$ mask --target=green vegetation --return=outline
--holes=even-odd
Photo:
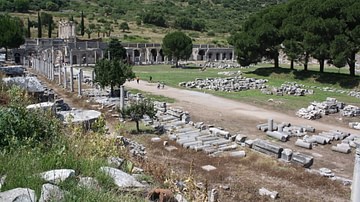
[[[178,61],[182,59],[185,60],[189,58],[192,52],[193,47],[191,38],[186,35],[182,32],[176,31],[178,32],[173,32],[166,35],[163,40],[162,47],[164,55],[168,56],[170,58],[174,58],[176,63],[176,67],[178,67],[179,66]]]
[[[291,66],[293,69],[294,61],[301,61],[304,65],[304,70],[307,70],[309,56],[317,59],[319,63],[320,72],[324,72],[325,61],[339,68],[349,65],[349,74],[355,77],[355,56],[360,50],[360,15],[360,3],[356,0],[339,1],[335,0],[296,0],[283,4],[270,7],[250,17],[245,23],[241,32],[232,36],[229,41],[236,47],[239,63],[244,66],[251,64],[255,64],[265,58],[274,60],[274,66],[279,68],[279,53],[282,49],[288,56],[291,61]]]
[[[105,57],[97,62],[94,68],[95,73],[96,77],[95,78],[95,82],[99,84],[103,88],[110,85],[111,89],[111,96],[113,96],[114,86],[120,86],[125,83],[127,79],[131,79],[135,77],[135,75],[132,71],[131,66],[123,61],[126,57],[126,50],[117,39],[111,39],[107,48]]]
[[[142,196],[134,194],[127,194],[119,191],[110,178],[100,171],[100,167],[107,165],[107,157],[112,156],[126,158],[127,154],[125,147],[115,140],[105,136],[105,121],[101,118],[95,123],[93,131],[84,131],[82,127],[71,124],[65,127],[48,111],[40,110],[26,110],[24,106],[29,102],[30,97],[18,88],[14,87],[9,89],[3,85],[0,92],[2,103],[0,110],[0,123],[1,127],[0,136],[0,176],[7,175],[6,179],[1,191],[4,191],[20,187],[26,187],[35,190],[37,196],[40,197],[41,187],[46,182],[39,177],[39,174],[49,170],[63,168],[73,169],[76,171],[75,176],[59,184],[59,186],[62,190],[66,190],[65,201],[144,201]],[[99,181],[100,189],[85,189],[78,186],[79,177],[84,177],[86,176],[93,177]]]
[[[6,53],[5,60],[7,60],[7,50],[10,49],[19,47],[19,46],[25,42],[25,31],[22,23],[19,18],[15,17],[12,17],[8,15],[0,15],[0,29],[2,33],[1,32],[0,39],[0,48],[4,47],[6,49]]]
[[[260,78],[269,80],[268,85],[278,87],[285,82],[296,82],[305,86],[330,87],[342,90],[355,89],[360,89],[360,78],[350,76],[345,74],[345,68],[340,73],[338,68],[330,67],[325,68],[329,71],[321,74],[318,70],[318,66],[309,66],[309,71],[303,71],[301,66],[295,66],[293,71],[288,65],[281,65],[284,67],[273,68],[266,64],[262,64],[255,67],[246,69],[241,69],[244,77]],[[355,104],[359,102],[358,98],[352,97],[344,94],[333,92],[327,92],[315,89],[314,95],[307,95],[301,98],[294,96],[279,96],[262,94],[259,90],[252,90],[237,92],[220,92],[207,90],[193,89],[195,90],[212,94],[253,104],[264,107],[270,107],[282,111],[292,113],[302,107],[308,106],[311,101],[322,101],[329,97],[334,97],[349,104]],[[225,75],[218,75],[218,72],[229,71],[238,71],[238,69],[211,69],[209,68],[204,71],[200,71],[200,68],[171,68],[167,65],[161,65],[157,66],[138,66],[132,67],[135,73],[142,78],[146,78],[153,77],[153,81],[164,81],[168,86],[177,87],[180,82],[192,81],[198,78],[223,77]],[[276,105],[270,102],[267,102],[270,98],[280,101],[284,104]]]
[[[154,105],[152,101],[148,100],[142,100],[140,101],[134,101],[130,103],[124,109],[124,110],[120,112],[122,113],[124,117],[126,117],[130,118],[131,121],[135,121],[136,125],[137,132],[140,132],[139,123],[139,121],[145,116],[143,115],[147,115],[151,118],[154,118],[155,114]]]

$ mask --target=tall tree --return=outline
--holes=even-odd
[[[251,64],[255,64],[261,61],[261,57],[259,44],[256,42],[256,38],[252,36],[245,32],[241,32],[234,35],[230,37],[229,42],[231,44],[235,47],[235,53],[237,56],[237,60],[241,66],[248,66]]]
[[[84,36],[85,32],[84,17],[83,12],[82,10],[81,15],[80,30],[81,37],[82,36]]]
[[[184,60],[188,60],[192,52],[192,48],[193,46],[191,38],[182,32],[178,31],[167,34],[163,39],[162,46],[162,47],[164,55],[165,55],[171,58],[175,57],[176,67],[180,66],[179,65],[178,63],[180,59]]]
[[[125,30],[129,30],[130,29],[129,26],[127,22],[122,22],[120,25],[120,29],[122,29],[122,32],[125,32]]]
[[[38,30],[38,38],[42,38],[42,25],[39,11],[38,14],[38,28],[37,26]]]
[[[109,57],[108,54],[110,53],[110,60],[121,60],[125,61],[127,56],[126,55],[126,49],[124,48],[119,40],[115,38],[111,38],[110,43],[109,41],[108,47],[105,51],[105,58],[107,58]]]
[[[27,38],[31,38],[31,28],[32,24],[29,18],[27,18],[27,34],[26,32],[27,35],[26,36]]]
[[[127,79],[131,79],[135,77],[135,75],[132,70],[131,66],[125,63],[121,60],[109,60],[104,58],[104,59],[99,60],[96,64],[94,69],[96,77],[95,78],[95,82],[97,83],[103,88],[107,86],[110,86],[111,90],[111,96],[115,95],[114,94],[114,87],[123,85],[126,81]]]
[[[5,60],[7,60],[7,53],[8,49],[17,48],[22,44],[26,41],[25,40],[24,36],[25,36],[23,24],[20,19],[16,17],[12,17],[8,15],[0,15],[0,29],[2,33],[1,32],[0,39],[0,47],[5,47],[6,51]]]

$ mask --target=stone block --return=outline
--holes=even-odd
[[[201,168],[206,171],[210,171],[218,169],[217,168],[211,165],[204,165],[206,166],[202,166]]]

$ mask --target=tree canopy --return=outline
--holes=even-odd
[[[12,17],[8,15],[0,15],[0,28],[1,32],[0,39],[0,47],[3,47],[7,49],[17,48],[22,44],[25,42],[25,33],[23,25],[19,18],[15,17]],[[6,60],[7,58],[7,53],[6,55]]]
[[[135,121],[136,125],[137,132],[140,132],[139,121],[145,116],[143,115],[147,115],[151,118],[153,118],[155,115],[154,104],[149,100],[148,100],[144,99],[146,100],[134,101],[128,104],[121,113],[126,117],[130,118],[133,121]]]
[[[325,61],[338,67],[342,67],[347,63],[349,66],[350,75],[355,76],[355,55],[360,49],[360,2],[356,0],[348,0],[344,1],[332,0],[294,0],[284,4],[270,7],[251,16],[244,24],[242,31],[230,37],[229,42],[235,46],[237,56],[238,60],[241,65],[247,65],[259,62],[261,58],[273,59],[276,68],[278,64],[279,51],[284,51],[291,61],[292,68],[294,61],[299,61],[304,63],[304,69],[307,70],[307,65],[309,57],[317,59],[320,65],[320,72],[324,72],[324,67]]]
[[[124,48],[119,40],[115,38],[112,38],[109,43],[108,46],[108,47],[105,52],[105,57],[108,58],[108,54],[110,53],[110,60],[121,60],[125,61],[127,56],[126,55],[126,49]]]
[[[178,61],[182,59],[183,60],[187,60],[191,56],[193,44],[192,43],[192,39],[182,32],[178,31],[167,34],[163,39],[162,45],[163,53],[170,58],[174,58],[176,63],[176,67],[178,67]]]

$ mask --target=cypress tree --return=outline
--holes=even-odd
[[[80,35],[81,33],[81,36],[84,36],[85,32],[84,20],[83,11],[81,13],[81,24],[80,25],[81,31]]]
[[[31,23],[28,17],[27,20],[27,37],[30,38],[31,38]]]
[[[38,38],[42,38],[42,25],[39,11],[38,13]]]
[[[52,20],[49,20],[48,25],[48,38],[51,38],[52,30]]]

